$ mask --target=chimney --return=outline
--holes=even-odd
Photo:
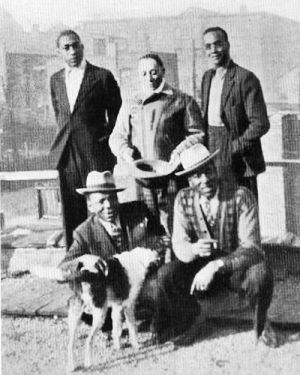
[[[32,27],[32,32],[35,33],[39,33],[40,31],[39,24],[33,24]]]

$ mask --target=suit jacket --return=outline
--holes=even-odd
[[[251,72],[239,66],[231,61],[227,70],[221,96],[221,118],[229,133],[229,149],[231,152],[233,165],[241,177],[247,177],[257,175],[265,170],[265,164],[261,147],[260,138],[269,130],[270,124],[268,119],[266,107],[260,83],[256,76]],[[211,69],[204,73],[202,81],[201,92],[202,108],[206,131],[208,127],[208,106],[211,81],[215,71]]]
[[[172,242],[174,251],[177,257],[182,261],[188,263],[196,259],[192,245],[200,239],[209,238],[217,239],[219,247],[218,251],[215,255],[224,260],[224,270],[230,271],[234,271],[248,267],[259,262],[264,259],[264,255],[261,244],[257,202],[255,197],[247,188],[239,187],[233,191],[229,191],[220,187],[218,196],[219,200],[219,205],[215,227],[212,230],[207,223],[205,216],[200,207],[200,193],[198,188],[191,188],[182,189],[177,195],[174,207],[174,221]]]
[[[73,149],[79,159],[88,172],[94,169],[103,170],[108,167],[112,168],[112,163],[113,158],[108,145],[108,138],[114,126],[121,104],[120,90],[111,72],[105,69],[94,66],[87,62],[86,68],[74,108],[71,114],[68,100],[65,81],[65,69],[60,70],[52,76],[50,80],[51,96],[54,110],[59,129],[50,151],[50,158],[56,168],[59,168],[63,162],[64,151],[72,144]]]
[[[117,247],[113,240],[104,227],[97,218],[96,215],[92,215],[81,224],[73,233],[74,242],[67,253],[61,264],[72,260],[86,254],[91,254],[99,256],[105,260],[117,253],[135,248],[139,246],[159,249],[159,236],[165,234],[162,226],[158,223],[148,210],[146,206],[143,202],[136,201],[121,204],[119,212],[122,231],[122,242],[121,249]]]

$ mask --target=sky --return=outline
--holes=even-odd
[[[179,14],[184,11],[189,7],[194,6],[200,7],[205,9],[222,13],[234,13],[239,12],[241,6],[246,5],[248,12],[258,12],[262,11],[276,14],[299,21],[300,23],[300,0],[191,0],[0,0],[0,6],[7,10],[14,18],[26,30],[30,30],[33,24],[39,24],[41,30],[46,30],[54,24],[61,23],[73,27],[80,21],[94,18],[96,16],[105,19],[116,19],[134,17],[161,16],[171,16]]]

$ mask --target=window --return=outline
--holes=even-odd
[[[93,54],[96,56],[102,55],[106,55],[106,40],[104,39],[93,39]]]

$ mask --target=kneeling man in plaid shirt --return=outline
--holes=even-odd
[[[265,329],[267,318],[267,311],[271,302],[273,287],[273,278],[271,270],[267,267],[261,243],[258,213],[258,205],[255,197],[247,188],[234,185],[221,186],[223,181],[219,181],[213,160],[218,151],[212,154],[201,144],[196,144],[181,154],[181,163],[184,169],[176,175],[188,177],[190,187],[181,190],[177,195],[174,208],[174,221],[172,241],[173,249],[177,259],[163,266],[159,271],[157,282],[156,309],[155,328],[158,333],[158,340],[163,342],[166,337],[181,333],[190,327],[199,314],[201,306],[201,298],[213,296],[225,288],[236,292],[243,298],[247,299],[254,312],[254,328],[257,340],[263,333],[263,337],[272,336],[264,340],[267,344],[274,345],[274,333],[271,328]]]

